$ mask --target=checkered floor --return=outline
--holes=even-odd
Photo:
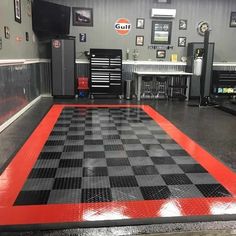
[[[230,193],[220,184],[200,165],[192,158],[175,142],[170,138],[160,126],[141,109],[137,108],[93,108],[65,107],[62,112],[23,187],[16,199],[14,205],[32,205],[66,203],[88,203],[122,201],[148,200],[178,198],[230,197]]]

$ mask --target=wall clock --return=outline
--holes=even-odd
[[[199,22],[197,29],[198,33],[203,36],[204,36],[205,32],[208,30],[209,30],[209,23],[205,21],[200,21],[202,22]]]

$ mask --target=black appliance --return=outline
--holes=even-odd
[[[212,91],[214,95],[221,96],[236,96],[236,71],[219,71],[215,70],[213,71],[212,82]]]
[[[118,49],[90,49],[90,94],[92,98],[95,95],[109,95],[122,96],[122,50]]]
[[[45,1],[38,0],[34,0],[32,6],[32,19],[33,29],[36,35],[41,39],[65,36],[69,34],[70,28],[70,14],[71,10],[70,7],[65,6]]]
[[[189,72],[194,72],[194,60],[197,58],[203,58],[204,54],[204,43],[197,42],[193,42],[188,44],[187,55],[187,64],[186,71]],[[212,74],[213,67],[214,49],[215,44],[213,43],[209,43],[208,46],[208,51],[205,68],[206,66],[206,70],[203,76],[205,76],[204,87],[205,88],[204,92],[204,96],[209,96],[210,94],[210,89]],[[200,96],[200,78],[194,75],[193,75],[190,82],[190,98],[195,98]]]

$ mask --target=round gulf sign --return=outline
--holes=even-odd
[[[53,42],[52,43],[54,48],[60,48],[61,46],[61,42],[58,40],[53,40]]]
[[[121,35],[125,35],[129,33],[131,29],[131,25],[128,19],[124,18],[119,18],[115,23],[115,29],[117,33]]]

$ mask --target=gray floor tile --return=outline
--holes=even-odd
[[[134,130],[134,133],[138,135],[143,134],[151,135],[152,134],[151,131],[147,130]]]
[[[178,164],[198,164],[192,157],[188,156],[173,156],[172,159]]]
[[[160,142],[156,139],[140,139],[140,142],[143,144],[160,144]]]
[[[60,159],[53,159],[49,160],[43,159],[41,160],[37,160],[36,164],[35,164],[34,168],[57,168],[59,165]]]
[[[154,165],[151,159],[149,158],[151,157],[129,157],[130,164],[133,166],[143,166],[150,165]]]
[[[147,151],[149,155],[149,156],[154,157],[155,157],[170,156],[168,152],[162,149],[158,149],[154,150],[147,150]]]
[[[120,137],[122,139],[138,139],[136,135],[127,135],[121,134]]]
[[[77,167],[71,168],[71,167],[69,168],[58,168],[56,174],[55,178],[56,177],[58,178],[73,177],[81,177],[83,173],[82,169],[83,170],[81,167]]]
[[[125,144],[123,145],[125,150],[145,150],[144,146],[141,144]]]
[[[163,134],[154,134],[154,137],[157,139],[171,139],[170,136]]]
[[[65,146],[61,146],[57,145],[58,146],[44,146],[44,147],[41,152],[62,152],[64,147]]]
[[[130,187],[126,188],[125,187],[121,188],[113,188],[111,189],[112,193],[112,200],[115,201],[128,201],[143,200],[143,197],[141,192],[139,188],[134,187]]]
[[[95,159],[87,158],[88,159],[83,159],[83,167],[105,167],[107,166],[106,161],[106,159],[104,158],[99,158]]]
[[[81,201],[81,189],[70,189],[70,191],[66,190],[52,190],[50,193],[48,201],[48,204],[65,203],[80,203]]]
[[[214,184],[218,183],[214,178],[207,173],[188,173],[190,174],[186,174],[192,182],[192,183],[197,184]]]
[[[159,173],[162,174],[180,174],[184,173],[182,169],[177,165],[167,164],[169,165],[156,165],[156,167]]]
[[[202,193],[199,191],[195,185],[169,185],[168,187],[171,192],[173,198],[193,198],[204,197]]]
[[[164,181],[160,175],[140,175],[138,176],[139,175],[135,176],[135,177],[137,181],[139,186],[162,186],[166,185]]]
[[[134,175],[132,168],[129,166],[117,166],[113,167],[108,167],[108,172],[109,176],[130,176]]]
[[[110,184],[109,177],[107,176],[98,176],[94,177],[83,177],[82,180],[82,184],[81,188],[86,188],[90,189],[93,188],[91,189],[98,188],[110,188]]]
[[[182,147],[177,144],[161,144],[162,147],[167,150],[179,150],[184,149]]]
[[[121,157],[122,158],[127,157],[127,155],[126,151],[106,151],[105,153],[105,157],[108,158],[117,158]]]
[[[24,191],[30,191],[47,190],[51,190],[53,186],[54,180],[54,178],[35,178],[33,179],[28,179],[24,185],[22,189]]]
[[[95,135],[85,135],[85,140],[102,140],[102,138],[103,140],[102,135],[97,135],[93,134]]]
[[[104,146],[102,145],[84,145],[84,151],[94,152],[103,151],[104,151]]]
[[[103,140],[104,145],[115,145],[119,144],[122,145],[122,141],[119,139],[107,139]]]

